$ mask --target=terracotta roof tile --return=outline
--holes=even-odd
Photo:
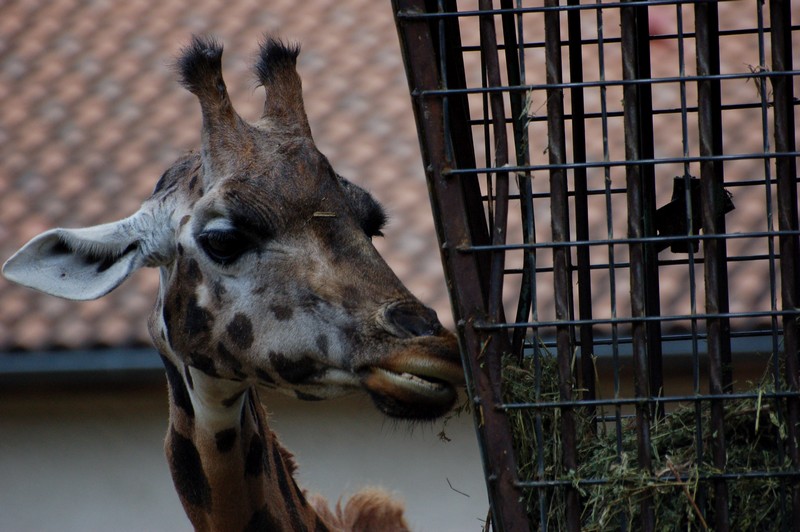
[[[149,194],[159,176],[178,155],[199,145],[200,112],[193,98],[176,83],[170,62],[191,33],[212,32],[225,42],[225,76],[233,100],[243,117],[257,119],[263,101],[250,69],[257,42],[266,32],[303,44],[298,66],[303,79],[308,114],[317,143],[338,171],[372,191],[388,208],[392,222],[377,246],[397,273],[422,300],[433,305],[448,325],[451,321],[401,56],[389,2],[370,0],[273,1],[266,5],[242,0],[182,2],[126,2],[75,0],[12,0],[0,4],[0,200],[0,259],[5,259],[26,240],[51,227],[101,223],[130,215]],[[121,288],[97,302],[69,303],[13,286],[0,278],[0,350],[148,345],[145,322],[157,290],[157,273],[150,270],[137,273]],[[729,226],[743,231],[764,223],[763,190],[734,190],[737,211]],[[677,64],[671,42],[653,45],[654,75],[676,75]],[[726,115],[726,149],[742,150],[741,146],[753,138],[747,128]],[[765,305],[758,283],[751,278],[737,287],[743,295],[735,305],[752,308]],[[747,2],[720,3],[723,27],[736,27]],[[757,64],[755,40],[726,38],[725,45],[743,47],[736,61]],[[544,125],[531,125],[531,151],[537,159],[546,158]],[[653,10],[653,31],[673,31],[674,10]],[[622,119],[611,119],[612,158],[623,158]],[[725,92],[726,101],[752,100],[753,84],[742,82]],[[530,50],[529,81],[544,72],[542,50]],[[679,133],[658,145],[659,155],[683,153]],[[601,201],[591,214],[593,228],[605,237],[605,206]],[[467,55],[468,78],[480,85],[479,55]],[[683,289],[678,278],[663,279],[662,292],[666,299]],[[597,288],[597,316],[608,314],[608,289]],[[764,169],[751,161],[733,165],[739,174],[760,175]],[[618,300],[627,300],[627,271],[617,274]],[[619,46],[606,46],[606,65],[619,64]],[[656,105],[673,104],[675,93],[654,91]],[[621,95],[617,88],[608,88],[608,104],[618,111]],[[537,225],[549,232],[548,208],[537,211]],[[478,44],[476,23],[464,33],[464,43]],[[599,91],[587,91],[588,106],[599,111]],[[616,236],[625,235],[625,219],[615,221]],[[587,56],[586,71],[597,77],[595,62]],[[687,73],[694,71],[694,58],[687,49]],[[589,151],[602,158],[602,145],[592,144]],[[606,37],[619,29],[607,20]],[[624,184],[614,172],[614,185]],[[676,297],[677,309],[686,299]],[[760,121],[744,113],[745,120]]]
[[[298,3],[290,0],[277,0],[266,7],[246,1],[219,3],[208,0],[193,2],[191,10],[179,2],[143,3],[72,0],[34,1],[5,1],[0,8],[0,132],[0,258],[4,259],[31,237],[51,227],[101,223],[130,215],[149,194],[159,176],[178,155],[199,145],[200,115],[195,101],[175,81],[170,62],[191,33],[212,32],[225,42],[225,76],[236,107],[244,117],[258,118],[263,100],[250,69],[257,42],[268,32],[304,45],[299,62],[314,137],[339,171],[373,191],[394,215],[382,246],[392,266],[419,296],[442,313],[449,313],[429,210],[405,78],[389,4],[363,0]],[[0,350],[149,345],[145,322],[154,300],[158,281],[156,271],[135,273],[121,288],[99,301],[80,303],[65,302],[0,281]]]

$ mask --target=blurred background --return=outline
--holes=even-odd
[[[423,302],[433,307],[447,327],[452,325],[407,88],[390,3],[371,0],[257,1],[7,0],[0,4],[0,260],[4,261],[27,240],[52,226],[79,227],[116,220],[134,213],[150,193],[162,172],[181,154],[199,146],[200,114],[196,99],[177,84],[170,63],[192,33],[212,33],[225,43],[224,70],[229,92],[241,116],[252,121],[259,118],[264,99],[251,71],[258,40],[266,33],[303,44],[297,67],[303,79],[306,107],[317,144],[339,173],[373,192],[390,213],[390,223],[376,245],[395,272]],[[146,333],[145,320],[154,302],[158,282],[156,270],[139,271],[114,293],[98,301],[73,303],[0,282],[0,531],[190,530],[172,485],[162,448],[168,413],[163,371]],[[404,499],[415,531],[479,530],[488,508],[473,427],[468,414],[447,423],[447,441],[438,437],[442,424],[409,427],[385,421],[363,397],[311,404],[270,396],[263,398],[273,416],[271,425],[300,462],[299,484],[334,501],[367,485],[381,485]]]

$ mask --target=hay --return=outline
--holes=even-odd
[[[576,425],[578,466],[576,471],[565,471],[562,465],[561,409],[510,409],[509,414],[521,479],[544,480],[567,480],[580,491],[582,505],[581,528],[587,531],[638,529],[641,500],[651,496],[658,531],[714,529],[714,488],[707,475],[721,472],[713,466],[710,404],[706,401],[700,404],[682,404],[653,424],[651,430],[652,474],[638,467],[635,418],[622,420],[619,432],[615,423],[599,423],[595,434],[592,421],[583,408],[572,409]],[[785,415],[778,415],[776,400],[762,400],[761,395],[774,389],[764,380],[751,388],[759,394],[757,399],[724,401],[727,460],[726,473],[774,472],[792,470],[789,460],[781,450],[787,448]],[[728,480],[730,530],[776,530],[778,516],[788,515],[790,506],[788,482],[774,477]],[[527,509],[536,529],[545,518],[548,530],[566,530],[564,487],[525,490]],[[519,367],[510,357],[503,366],[504,400],[508,403],[530,403],[536,401],[537,380],[533,357],[527,357]],[[556,358],[545,354],[541,359],[538,402],[559,401]],[[702,459],[698,461],[697,420],[699,415],[701,431]],[[582,481],[604,481],[596,485]]]

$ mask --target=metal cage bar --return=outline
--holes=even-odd
[[[796,148],[794,110],[793,78],[783,75],[770,78],[774,92],[774,131],[776,152],[790,151]],[[769,4],[771,21],[772,69],[776,74],[793,70],[790,2],[786,0],[771,0]],[[778,218],[780,230],[792,231],[798,229],[797,167],[795,158],[778,158],[776,162],[778,197]],[[800,272],[800,252],[797,235],[779,237],[781,281],[781,297],[784,310],[797,309],[800,305],[798,276]],[[783,331],[787,385],[790,391],[800,391],[800,345],[798,341],[800,322],[786,315],[783,319]],[[800,397],[795,396],[788,399],[789,454],[792,465],[797,469],[800,464],[800,452],[798,448],[800,441]],[[800,529],[800,482],[796,478],[791,487],[792,519],[796,530]]]
[[[447,176],[446,171],[458,162],[475,165],[472,159],[458,161],[453,148],[454,136],[467,118],[464,101],[423,97],[416,91],[444,87],[455,78],[458,87],[457,61],[450,61],[449,49],[436,47],[447,39],[457,39],[444,18],[432,23],[413,15],[426,12],[444,12],[444,5],[452,6],[452,2],[427,3],[419,0],[395,0],[393,4],[401,41],[414,44],[414,50],[404,50],[416,118],[421,127],[421,148],[428,163],[426,168],[433,210],[439,220],[446,213],[461,213],[447,224],[437,224],[437,232],[441,243],[446,276],[450,279],[467,280],[473,290],[462,290],[453,298],[454,314],[459,317],[458,326],[469,389],[476,417],[482,420],[476,424],[480,440],[493,521],[502,530],[524,530],[528,528],[525,512],[517,502],[521,496],[516,482],[516,467],[507,418],[494,407],[500,403],[499,358],[507,342],[500,333],[480,334],[474,326],[476,320],[488,320],[488,300],[491,291],[486,282],[490,270],[473,255],[458,253],[457,247],[470,242],[486,241],[488,232],[468,214],[476,212],[470,202],[477,196],[469,190],[478,183]]]
[[[407,73],[443,260],[459,334],[489,494],[492,526],[497,530],[659,529],[666,501],[690,500],[672,525],[692,529],[741,530],[741,488],[750,484],[775,491],[766,527],[800,531],[800,360],[798,351],[800,270],[795,124],[798,104],[793,91],[800,75],[793,65],[792,44],[800,40],[800,27],[791,23],[800,13],[788,0],[767,0],[768,5],[702,0],[528,0],[393,0],[393,5]],[[732,407],[756,404],[751,409],[782,428],[757,436],[770,441],[766,461],[748,469],[731,461],[730,452],[739,440]],[[598,526],[594,495],[620,486],[616,471],[627,466],[649,482],[630,497],[631,503]],[[687,416],[685,444],[693,465],[685,469],[665,461],[663,427],[680,413]],[[606,469],[587,469],[589,441],[601,441],[609,450]],[[754,51],[753,66],[743,67],[733,50]],[[743,381],[760,371],[767,375],[755,389]]]

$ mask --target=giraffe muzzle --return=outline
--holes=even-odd
[[[404,341],[404,347],[375,365],[364,368],[359,371],[362,386],[367,390],[377,407],[386,414],[392,417],[407,419],[435,419],[447,413],[453,406],[457,398],[457,387],[465,382],[456,339],[450,332],[442,329],[436,336],[420,336]]]

